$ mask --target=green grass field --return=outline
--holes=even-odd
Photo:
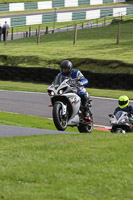
[[[133,42],[132,34],[132,30],[133,22],[131,21],[121,23],[121,28],[120,43],[118,46],[116,43],[116,38],[118,26],[116,23],[110,26],[99,28],[78,30],[77,41],[76,45],[73,45],[73,39],[74,31],[63,33],[50,34],[41,36],[40,43],[38,46],[36,37],[31,38],[27,38],[19,40],[9,41],[6,46],[3,42],[0,45],[1,48],[0,53],[0,64],[5,65],[21,66],[30,67],[44,67],[59,68],[59,64],[61,60],[65,59],[69,59],[73,62],[74,66],[79,69],[99,72],[118,73],[133,73],[133,61],[132,40]]]
[[[110,132],[93,130],[92,134],[76,134],[31,136],[6,138],[1,138],[0,147],[0,199],[13,200],[17,199],[34,200],[41,200],[45,199],[50,200],[60,200],[58,199],[67,200],[86,200],[90,199],[92,200],[133,199],[133,177],[132,173],[133,163],[132,140],[133,135],[130,133],[124,135],[122,134],[111,134]],[[34,128],[42,128],[55,130],[53,122],[45,118],[32,116],[13,114],[4,112],[0,112],[0,124],[15,126],[22,126]],[[78,133],[77,128],[67,128],[67,131],[75,132]]]
[[[1,138],[0,147],[0,199],[13,200],[45,200],[60,200],[58,199],[67,200],[112,200],[133,199],[133,177],[132,173],[133,165],[133,159],[132,144],[133,134],[112,134],[104,132],[104,134],[98,131],[93,134],[60,135],[29,136],[25,137]]]
[[[36,116],[31,116],[22,114],[18,114],[5,112],[0,111],[0,125],[6,125],[11,126],[24,127],[35,128],[42,129],[53,130],[57,130],[53,122],[53,120],[42,117]],[[73,127],[69,127],[65,130],[68,131],[73,132],[77,132],[79,133],[78,129],[76,127],[72,128]]]

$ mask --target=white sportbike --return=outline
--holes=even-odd
[[[91,107],[91,100],[89,100],[88,114],[86,118],[85,113],[83,105],[82,107],[81,99],[77,94],[77,92],[80,86],[79,84],[79,80],[77,79],[69,79],[68,77],[61,75],[57,76],[56,76],[55,80],[52,84],[52,85],[47,88],[48,94],[50,96],[52,105],[48,105],[53,107],[53,113],[52,111],[53,116],[53,120],[55,125],[58,130],[63,131],[68,127],[66,126],[72,126],[70,127],[77,126],[79,131],[79,132],[86,133],[91,133],[93,129],[93,117],[89,107]]]

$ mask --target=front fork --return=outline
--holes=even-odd
[[[66,116],[67,112],[67,106],[65,105],[61,102],[57,102],[55,103],[61,104],[62,110],[61,108],[61,112],[62,116]]]

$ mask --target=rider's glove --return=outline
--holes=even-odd
[[[83,83],[80,81],[78,81],[78,83],[79,87],[83,86]]]

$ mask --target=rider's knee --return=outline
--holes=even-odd
[[[83,104],[85,104],[89,102],[89,99],[87,94],[83,94],[85,95],[82,95],[81,100]]]

